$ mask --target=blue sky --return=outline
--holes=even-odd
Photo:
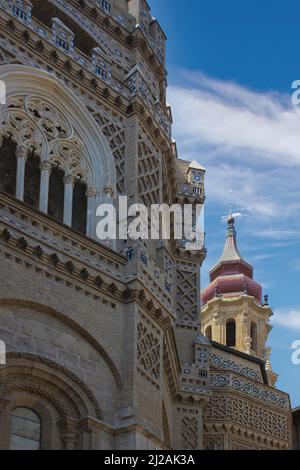
[[[207,168],[206,189],[207,193],[206,224],[208,256],[203,269],[202,284],[208,284],[208,271],[222,252],[226,227],[221,218],[228,213],[232,189],[235,206],[234,211],[241,215],[237,218],[239,245],[243,255],[255,268],[255,277],[263,286],[275,313],[272,321],[274,325],[269,342],[273,349],[272,360],[274,370],[281,375],[277,386],[290,393],[293,406],[300,406],[300,366],[292,365],[292,343],[300,338],[300,108],[291,104],[292,82],[300,78],[300,55],[298,51],[300,40],[300,4],[298,0],[242,0],[149,0],[153,15],[159,19],[168,37],[168,100],[172,106],[174,122],[173,132],[181,158],[195,159]]]

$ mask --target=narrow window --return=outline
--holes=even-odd
[[[61,222],[63,222],[64,200],[64,173],[61,169],[57,168],[53,168],[50,176],[49,187],[48,214],[52,217],[56,219]]]
[[[105,0],[101,0],[101,4],[102,8],[106,13],[110,14],[111,10],[111,6],[110,3],[109,3]]]
[[[24,198],[24,202],[25,202],[36,209],[40,208],[39,207],[40,182],[40,159],[29,154],[26,164],[25,175]]]
[[[258,346],[258,339],[257,328],[257,324],[254,322],[252,322],[251,325],[251,333],[250,333],[252,341],[251,345],[251,349],[255,352],[257,352]]]
[[[69,45],[67,41],[65,39],[58,37],[56,40],[57,45],[67,51],[69,51]]]
[[[0,191],[5,192],[15,197],[16,189],[16,182],[17,162],[15,152],[16,154],[16,144],[11,141],[12,140],[4,139],[2,145],[0,149]]]
[[[212,339],[212,326],[210,326],[206,328],[205,335],[207,338],[207,339],[211,341]]]
[[[229,347],[235,347],[236,345],[236,324],[234,320],[231,320],[227,323],[226,328],[226,345]]]
[[[87,188],[85,184],[79,180],[76,183],[74,187],[73,197],[72,220],[72,227],[77,230],[83,234],[86,234],[87,220],[87,195],[86,197]]]
[[[28,16],[27,12],[18,5],[13,5],[13,14],[21,19],[27,22]]]
[[[108,76],[106,66],[105,64],[98,63],[95,68],[96,74],[100,77],[105,81],[107,80]]]

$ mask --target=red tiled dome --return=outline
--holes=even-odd
[[[252,279],[248,277],[243,274],[239,274],[235,275],[230,275],[217,277],[207,288],[203,290],[202,295],[202,302],[204,306],[208,302],[215,297],[216,294],[221,296],[228,297],[233,296],[237,294],[248,293],[246,294],[255,297],[261,304],[262,298],[262,289],[261,285]]]
[[[217,295],[229,297],[239,294],[240,295],[244,293],[254,297],[260,302],[262,301],[262,286],[253,279],[253,267],[244,260],[239,251],[237,243],[236,231],[234,225],[235,221],[231,217],[228,222],[227,236],[222,256],[216,265],[210,272],[210,284],[202,293],[202,300],[203,306]]]

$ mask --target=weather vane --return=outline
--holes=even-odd
[[[233,191],[231,188],[230,193],[230,201],[229,214],[225,216],[222,216],[222,220],[224,221],[228,221],[234,217],[236,215],[233,212],[235,205],[233,201]]]
[[[232,219],[233,215],[233,209],[234,205],[233,200],[233,191],[231,188],[230,195],[230,210],[229,219]]]

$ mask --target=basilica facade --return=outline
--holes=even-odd
[[[102,242],[97,238],[97,209],[101,203],[117,206],[119,196],[127,196],[129,204],[203,204],[205,200],[205,170],[199,163],[180,160],[172,134],[172,112],[166,101],[167,73],[165,65],[166,36],[144,0],[0,0],[0,79],[6,88],[6,100],[0,107],[0,339],[6,348],[6,363],[0,366],[0,449],[96,449],[115,450],[288,449],[292,447],[292,423],[289,396],[275,388],[276,378],[270,363],[270,351],[266,346],[272,311],[253,277],[253,269],[238,252],[234,220],[230,218],[223,256],[211,273],[211,283],[201,296],[200,271],[207,249],[190,249],[185,240],[122,240]]]

